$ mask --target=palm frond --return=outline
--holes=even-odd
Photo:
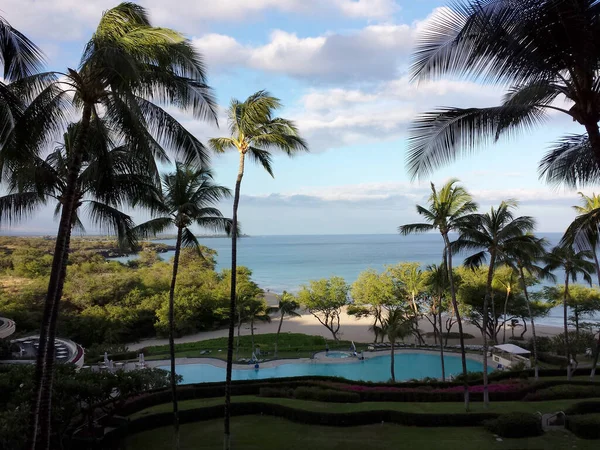
[[[435,229],[435,226],[431,224],[421,223],[411,224],[403,225],[398,227],[398,232],[403,235],[407,235],[415,233],[422,233],[431,231]]]
[[[10,224],[16,223],[29,217],[34,213],[37,208],[46,203],[46,199],[38,194],[39,193],[34,191],[32,192],[21,192],[8,194],[0,197],[0,221],[6,221]]]
[[[600,175],[600,165],[593,152],[587,134],[582,135],[568,135],[559,140],[554,147],[549,150],[540,163],[538,170],[540,174],[548,183],[556,185],[564,185],[570,187],[580,187],[596,183]]]
[[[108,230],[116,235],[120,246],[124,248],[135,248],[137,245],[137,237],[133,231],[135,226],[132,218],[128,215],[109,205],[89,199],[86,203],[86,208],[89,219],[92,223],[99,226],[101,230]]]
[[[38,47],[24,35],[12,26],[0,16],[0,63],[3,67],[3,78],[8,81],[17,80],[34,74],[40,71],[45,62],[43,53],[39,47]]]
[[[544,109],[537,106],[523,105],[509,105],[496,107],[462,109],[464,108],[445,108],[421,114],[410,126],[407,159],[407,168],[413,178],[430,174],[434,170],[455,160],[462,155],[467,155],[478,150],[482,147],[496,141],[503,135],[511,135],[518,131],[527,130],[543,122],[546,117]]]
[[[254,162],[260,164],[274,179],[274,176],[271,163],[272,163],[272,159],[269,152],[255,147],[250,147],[248,155]]]
[[[141,239],[146,239],[157,235],[163,233],[170,228],[174,226],[173,217],[158,217],[143,223],[136,226],[132,229],[132,233],[137,236]]]

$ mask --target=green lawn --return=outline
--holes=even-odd
[[[582,440],[565,431],[548,433],[540,437],[524,439],[505,439],[499,442],[488,432],[481,428],[417,428],[388,424],[354,427],[350,428],[313,426],[290,422],[283,419],[265,416],[245,416],[232,418],[232,447],[238,450],[304,450],[308,449],[345,450],[389,449],[390,448],[424,450],[430,449],[441,450],[527,449],[560,450],[573,449],[590,450],[598,448],[598,441],[590,441]],[[203,422],[181,425],[181,450],[215,449],[222,448],[223,430],[223,420]],[[130,436],[121,448],[125,450],[167,450],[172,448],[172,427],[163,427],[146,432]]]
[[[335,341],[321,337],[296,333],[280,333],[278,347],[278,358],[290,358],[311,357],[315,352],[324,351],[327,344],[331,350],[337,349],[348,350],[351,345],[350,341]],[[176,357],[196,357],[207,356],[222,359],[226,359],[227,339],[226,337],[188,343],[176,344]],[[254,339],[255,345],[260,346],[260,351],[264,353],[263,358],[269,359],[274,357],[276,333],[255,335]],[[168,345],[148,347],[144,350],[148,360],[157,359],[165,359],[169,357],[169,350]],[[249,358],[252,354],[251,336],[244,335],[240,337],[239,358]],[[369,344],[356,343],[357,351],[366,350]],[[200,352],[210,350],[209,354],[200,354]]]
[[[392,410],[419,413],[464,413],[464,407],[462,403],[452,402],[377,402],[347,403],[331,403],[303,400],[279,398],[266,398],[248,395],[232,397],[232,402],[238,403],[245,402],[252,402],[275,403],[299,409],[328,412],[352,412],[370,410]],[[504,413],[516,411],[534,413],[538,411],[546,413],[564,410],[573,404],[583,401],[582,399],[572,399],[568,400],[561,400],[538,402],[491,402],[490,408],[486,410],[481,402],[472,403],[471,412],[491,412]],[[179,409],[184,410],[217,405],[224,402],[223,397],[215,398],[187,400],[179,402]],[[171,403],[166,403],[148,408],[131,415],[131,419],[159,412],[170,412],[172,407]],[[600,400],[600,399],[585,399],[589,400]]]

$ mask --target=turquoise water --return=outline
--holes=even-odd
[[[354,380],[384,382],[390,380],[390,355],[376,357],[363,361],[329,364],[316,362],[304,363],[290,363],[271,368],[247,369],[234,369],[232,375],[233,380],[250,380],[302,376],[336,376]],[[402,353],[395,355],[395,372],[397,381],[402,381],[427,377],[441,378],[440,356],[433,354]],[[177,366],[176,370],[178,374],[183,376],[182,384],[225,381],[225,369],[208,364],[190,364]],[[462,373],[460,356],[449,355],[444,357],[446,376]],[[483,363],[467,359],[467,367],[469,371],[482,371]],[[165,370],[169,370],[169,366],[159,367]]]

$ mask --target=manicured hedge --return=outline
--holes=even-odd
[[[259,391],[259,396],[267,398],[294,398],[294,389],[285,387],[283,388],[265,387],[261,387]]]
[[[397,411],[365,411],[346,413],[336,413],[309,411],[276,404],[253,402],[246,403],[232,403],[231,408],[232,416],[264,414],[284,418],[296,422],[314,425],[336,426],[341,427],[367,425],[386,422],[410,426],[431,427],[439,427],[443,426],[454,427],[462,426],[466,427],[479,426],[488,420],[497,418],[498,414],[488,413],[429,414],[412,413]],[[168,425],[172,422],[172,413],[164,412],[137,418],[129,422],[128,431],[133,433]],[[224,405],[213,406],[180,411],[180,422],[184,423],[222,418],[224,414]]]
[[[541,401],[565,399],[587,398],[600,397],[600,386],[596,385],[584,385],[565,384],[537,390],[528,394],[524,398],[525,401]]]
[[[540,417],[534,414],[517,412],[502,415],[495,419],[487,421],[485,425],[488,430],[502,437],[509,438],[518,438],[538,436],[544,433],[543,432]]]
[[[312,400],[325,402],[342,403],[357,403],[361,401],[361,397],[358,393],[341,391],[332,389],[326,389],[315,387],[302,386],[294,389],[294,398],[302,400]]]
[[[585,401],[574,404],[570,407],[564,411],[566,415],[574,415],[596,413],[600,413],[600,401]]]
[[[566,427],[578,437],[586,439],[600,439],[600,414],[590,414],[586,415],[579,415],[567,416]]]

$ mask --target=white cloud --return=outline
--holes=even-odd
[[[263,12],[274,10],[286,13],[303,14],[309,16],[315,14],[335,14],[353,18],[376,19],[389,19],[389,16],[399,9],[393,0],[210,0],[206,1],[188,0],[178,0],[174,2],[166,2],[162,0],[139,0],[135,2],[147,7],[153,20],[160,25],[167,25],[188,33],[198,33],[199,29],[206,29],[209,22],[241,22],[260,16]],[[118,4],[113,0],[3,0],[0,6],[0,13],[13,25],[33,37],[42,37],[62,41],[68,41],[80,39],[95,27],[104,11]]]
[[[313,37],[298,37],[295,33],[279,30],[272,31],[268,44],[255,46],[245,45],[225,35],[210,34],[194,39],[194,43],[205,56],[210,68],[219,68],[244,67],[311,80],[336,81],[350,80],[362,82],[372,80],[390,79],[406,68],[406,58],[412,46],[414,35],[414,28],[406,24],[392,25],[370,25],[347,34],[334,33]]]

